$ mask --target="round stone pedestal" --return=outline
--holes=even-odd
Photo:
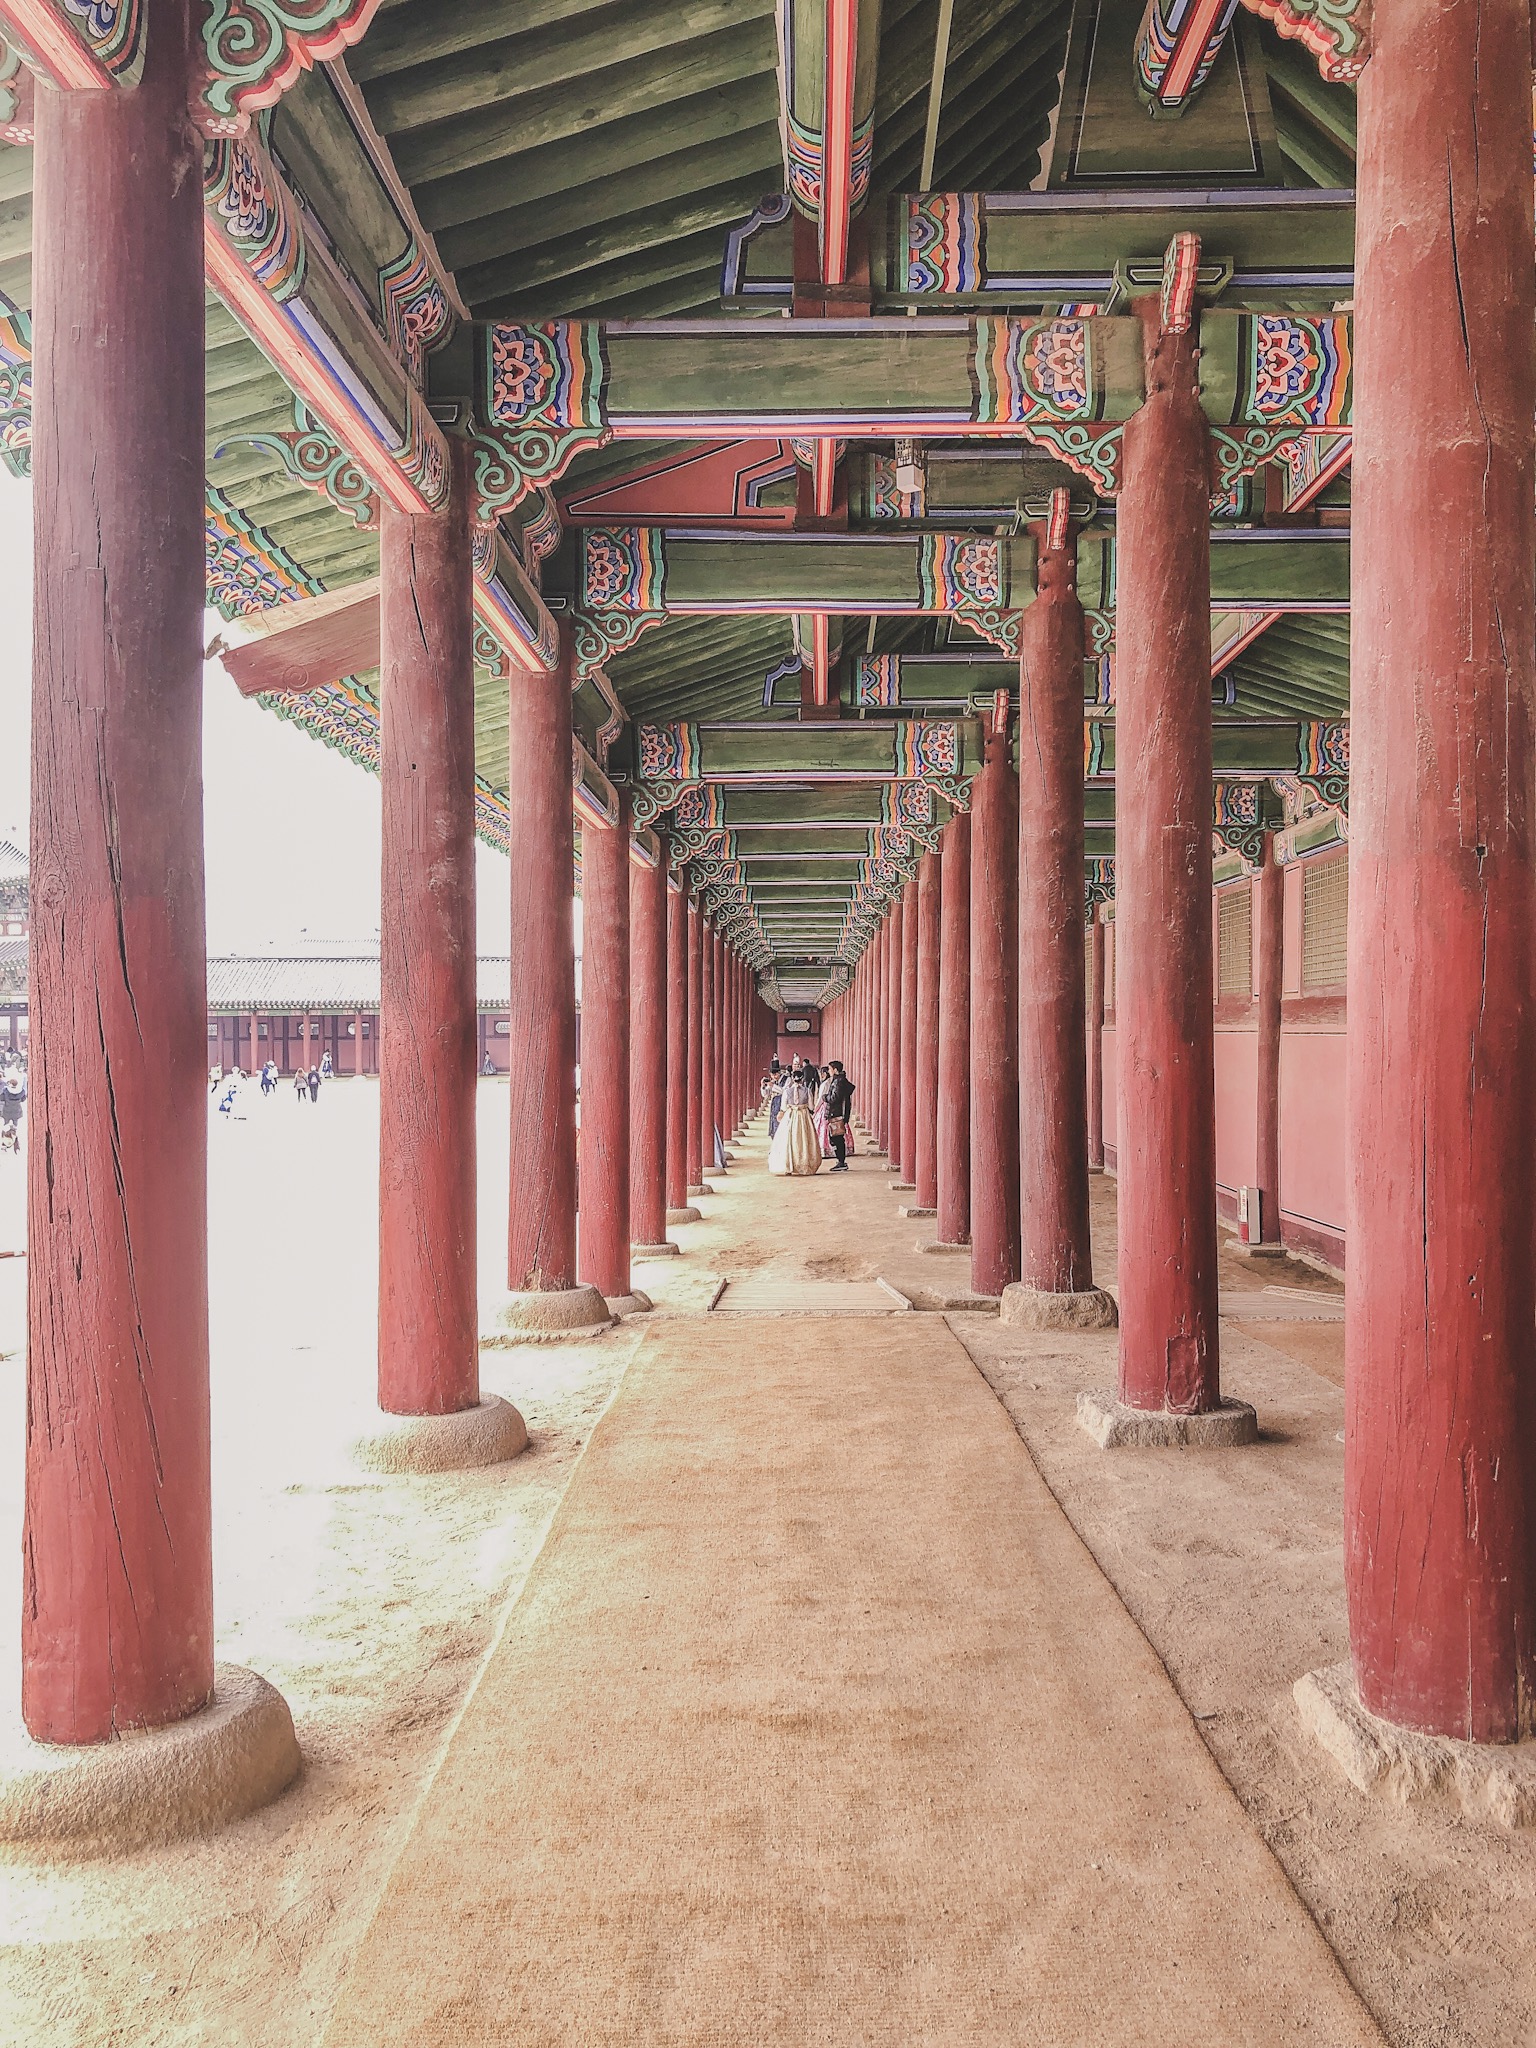
[[[406,1416],[380,1415],[378,1426],[355,1442],[352,1454],[365,1471],[390,1474],[429,1474],[485,1466],[513,1459],[528,1446],[528,1433],[522,1416],[512,1404],[494,1395],[483,1395],[477,1407],[444,1415]]]
[[[1119,1319],[1115,1299],[1103,1289],[1068,1292],[1046,1292],[1014,1282],[1003,1289],[999,1313],[1002,1324],[1027,1330],[1090,1331],[1116,1327]]]
[[[627,1295],[607,1297],[608,1308],[615,1317],[622,1318],[652,1311],[654,1304],[650,1297],[641,1290],[634,1290]]]
[[[585,1284],[566,1289],[511,1292],[497,1313],[498,1333],[482,1341],[494,1345],[585,1339],[612,1327],[616,1320],[602,1294],[595,1287]]]
[[[633,1259],[644,1260],[680,1256],[680,1247],[669,1240],[658,1244],[631,1243],[631,1255]]]
[[[20,1737],[0,1749],[0,1854],[62,1860],[110,1856],[213,1831],[272,1802],[296,1779],[302,1764],[288,1704],[267,1681],[241,1666],[218,1665],[213,1699],[205,1709],[167,1727],[127,1734],[113,1741],[75,1747],[37,1744]]]
[[[702,1213],[696,1206],[689,1205],[681,1207],[668,1208],[666,1218],[669,1226],[698,1222],[702,1220]]]

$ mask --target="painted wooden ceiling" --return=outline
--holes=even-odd
[[[386,0],[345,62],[406,199],[470,316],[538,321],[575,316],[622,320],[718,316],[725,236],[786,183],[780,130],[778,0]],[[937,49],[941,0],[864,0],[861,18],[878,17],[869,218],[891,193],[917,191],[931,141],[930,190],[1017,192],[1063,176],[1059,120],[1078,119],[1068,58],[1096,14],[1102,34],[1130,35],[1139,1],[1025,0],[954,0],[947,52]],[[207,369],[209,477],[221,503],[260,532],[308,587],[335,589],[377,573],[377,541],[246,437],[292,429],[293,399],[281,375],[217,299],[209,297]],[[607,674],[631,720],[793,720],[794,705],[765,687],[794,653],[787,616],[675,617],[611,659]],[[399,211],[354,169],[356,147],[325,66],[290,91],[269,121],[269,145],[340,264],[368,297]],[[1310,54],[1244,13],[1237,20],[1260,126],[1273,140],[1265,176],[1288,187],[1349,188],[1354,178],[1354,92],[1323,81]],[[1348,716],[1348,617],[1289,615],[1274,621],[1225,669],[1217,716],[1321,719]],[[0,294],[23,313],[30,305],[31,151],[0,148]],[[1190,124],[1126,114],[1106,144],[1125,183],[1155,182],[1190,144]],[[833,628],[850,658],[869,649],[929,654],[949,646],[981,651],[974,636],[944,620],[848,618]],[[688,447],[657,439],[577,455],[555,488],[566,505]],[[505,784],[507,740],[504,688],[481,682],[478,769],[492,788]],[[1320,517],[1347,525],[1348,474],[1329,487]],[[786,823],[816,813],[811,796],[786,791],[778,801]],[[986,532],[1011,523],[1006,503],[967,523]],[[825,932],[807,922],[805,952],[825,954]],[[936,75],[937,127],[927,134]]]

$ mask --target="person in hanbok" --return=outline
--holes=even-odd
[[[815,1088],[803,1061],[797,1058],[781,1088],[781,1114],[768,1157],[769,1172],[778,1175],[812,1175],[820,1170],[822,1155],[812,1113]]]

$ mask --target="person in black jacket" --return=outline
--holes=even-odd
[[[842,1063],[834,1059],[828,1066],[817,1096],[817,1107],[825,1113],[827,1138],[837,1162],[830,1171],[847,1171],[847,1142],[854,1087],[847,1077]]]

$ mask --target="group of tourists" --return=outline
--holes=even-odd
[[[219,1064],[210,1069],[210,1088],[218,1113],[227,1120],[241,1120],[245,1116],[241,1097],[250,1076],[239,1066],[226,1070]],[[335,1068],[329,1050],[323,1053],[318,1065],[297,1068],[291,1080],[296,1100],[318,1102],[322,1084],[332,1076]],[[263,1098],[272,1095],[279,1085],[280,1071],[275,1061],[269,1058],[262,1066],[257,1077]]]
[[[768,1161],[769,1172],[779,1175],[814,1175],[828,1156],[835,1161],[831,1172],[848,1171],[848,1154],[853,1150],[852,1103],[855,1090],[840,1061],[832,1060],[824,1069],[796,1054],[788,1068],[775,1057],[762,1084],[762,1096],[768,1108],[770,1145]]]

